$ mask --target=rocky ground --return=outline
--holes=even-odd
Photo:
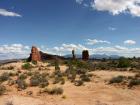
[[[133,76],[136,74],[131,72],[115,71],[94,71],[92,72],[93,76],[91,79],[91,82],[88,82],[84,83],[84,85],[78,87],[73,85],[70,81],[66,81],[66,82],[64,85],[56,84],[56,86],[60,86],[64,89],[64,93],[61,95],[37,94],[39,93],[40,88],[36,87],[28,87],[27,89],[20,91],[17,90],[15,86],[7,86],[7,90],[8,90],[4,95],[0,96],[0,105],[140,105],[140,87],[138,86],[135,88],[130,88],[132,89],[122,87],[118,87],[113,85],[109,85],[107,81],[111,79],[113,77],[121,75],[124,76]],[[26,70],[22,70],[21,67],[23,63],[24,62],[19,62],[17,63],[12,63],[4,66],[0,71],[0,73],[5,72],[17,72],[19,69],[22,73],[23,72]],[[16,67],[12,70],[5,70],[3,69],[9,66],[13,66]],[[51,72],[55,69],[54,68],[53,66],[49,66],[47,71],[50,72]],[[61,70],[63,71],[67,68],[64,64],[63,66],[60,66]],[[34,92],[33,93],[32,95],[29,95],[26,93],[30,91]],[[14,104],[8,104],[6,103],[11,103],[10,102]],[[46,64],[42,64],[40,65],[44,65]],[[39,69],[34,68],[37,70]],[[42,72],[44,71],[39,71]]]

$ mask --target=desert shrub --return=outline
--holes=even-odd
[[[24,69],[28,70],[32,67],[30,63],[26,62],[28,63],[23,64],[22,67]]]
[[[0,95],[3,95],[6,91],[6,87],[2,85],[0,85]]]
[[[27,88],[27,84],[24,80],[20,79],[17,79],[16,83],[17,83],[19,89],[26,89]]]
[[[98,69],[104,70],[108,70],[109,68],[108,64],[105,62],[101,62],[103,63],[100,63],[97,65]]]
[[[10,78],[8,81],[8,85],[11,86],[15,84],[15,81],[14,80]]]
[[[28,72],[27,73],[28,76],[32,76],[34,74],[30,71]]]
[[[38,86],[40,83],[40,73],[34,73],[30,79],[30,85],[33,86]]]
[[[9,72],[9,76],[16,76],[16,74],[12,72]]]
[[[74,83],[75,86],[79,86],[83,85],[84,82],[81,80],[76,80]]]
[[[130,81],[128,85],[130,87],[132,87],[136,85],[140,85],[140,79],[134,79],[130,80]]]
[[[4,104],[6,105],[14,105],[12,101],[9,101]]]
[[[26,94],[30,96],[33,94],[33,91],[27,91]]]
[[[53,83],[54,84],[56,84],[60,82],[61,81],[61,77],[55,77]]]
[[[126,68],[131,66],[130,60],[126,58],[121,57],[119,60],[118,65],[119,68]]]
[[[77,73],[77,70],[70,64],[69,63],[69,67],[65,72],[66,77],[67,76],[69,80],[74,81],[76,77]]]
[[[71,65],[72,65],[78,69],[79,68],[80,70],[80,68],[84,69],[88,69],[89,70],[94,68],[94,67],[93,63],[89,61],[84,61],[76,60],[72,60],[68,62],[68,66]]]
[[[89,76],[85,74],[81,75],[80,76],[81,80],[87,82],[91,81]]]
[[[47,79],[46,80],[46,75],[41,74],[37,73],[39,74],[35,74],[31,77],[30,81],[30,85],[33,86],[40,86],[41,88],[45,88],[44,87],[49,85],[49,83]]]
[[[25,80],[27,77],[27,75],[23,74],[22,74],[18,76],[18,79]]]
[[[46,77],[49,76],[49,73],[44,72],[40,75],[44,78]]]
[[[53,75],[58,77],[62,77],[63,75],[60,70],[55,70],[53,73]]]
[[[9,73],[5,72],[1,74],[3,75],[0,76],[0,81],[3,82],[8,80],[9,78]]]
[[[60,82],[62,86],[63,85],[65,84],[65,79],[63,77]]]
[[[9,70],[13,70],[14,68],[14,66],[10,66],[6,68]]]
[[[37,65],[37,61],[32,61],[32,64]]]
[[[60,70],[59,64],[58,60],[55,60],[55,69],[56,71]]]
[[[134,76],[137,78],[140,78],[140,73],[138,73]]]
[[[66,95],[63,95],[62,98],[65,99],[67,98]]]
[[[77,71],[77,74],[86,74],[87,73],[87,69],[77,69],[76,73]]]
[[[124,78],[124,76],[116,76],[118,77],[113,77],[109,82],[109,84],[118,83],[119,83],[123,82]]]
[[[60,83],[61,84],[65,84],[65,79],[61,77],[55,77],[53,83],[54,84]]]
[[[59,87],[54,87],[52,88],[46,88],[42,91],[44,92],[48,92],[46,93],[53,95],[58,95],[63,94],[63,89]]]
[[[39,86],[42,88],[43,88],[49,85],[49,83],[47,79],[45,78],[40,78],[40,82]]]

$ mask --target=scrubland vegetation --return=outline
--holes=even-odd
[[[59,59],[46,61],[42,63],[36,62],[28,62],[26,61],[22,62],[20,67],[18,69],[17,67],[12,65],[8,66],[0,66],[0,69],[5,71],[0,74],[0,95],[7,94],[9,90],[8,86],[11,87],[16,88],[17,92],[18,91],[24,92],[25,90],[26,95],[31,96],[35,94],[33,90],[29,90],[30,88],[32,89],[33,88],[37,89],[37,95],[61,95],[62,99],[66,99],[68,97],[65,95],[65,91],[64,86],[69,83],[75,87],[80,88],[78,87],[83,87],[87,84],[93,82],[98,78],[102,78],[97,76],[93,73],[96,71],[106,71],[110,72],[111,71],[126,72],[135,73],[135,75],[133,76],[128,76],[120,75],[112,77],[106,80],[103,81],[106,85],[115,87],[120,88],[134,89],[140,86],[140,60],[135,58],[121,58],[119,59],[112,59],[92,60],[87,61],[79,60],[61,60]],[[66,67],[64,68],[66,69],[62,70],[62,66]]]

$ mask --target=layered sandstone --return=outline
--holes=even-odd
[[[32,46],[31,53],[30,55],[31,61],[41,61],[41,57],[40,53],[37,48],[38,47]]]
[[[43,53],[43,52],[38,50],[37,47],[33,46],[32,45],[31,53],[28,59],[28,61],[43,61],[50,60],[58,58],[59,59],[63,59],[65,58],[60,56],[48,54],[47,53]]]
[[[85,60],[89,60],[89,54],[88,50],[83,50],[82,55],[82,59]]]

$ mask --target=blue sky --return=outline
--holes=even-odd
[[[117,1],[111,0],[0,0],[0,59],[6,59],[23,57],[27,57],[30,52],[31,45],[34,45],[45,52],[55,54],[64,55],[70,53],[71,49],[75,49],[77,53],[81,53],[82,50],[87,49],[90,51],[90,54],[106,54],[110,55],[114,54],[132,57],[133,56],[140,56],[140,23],[140,5],[139,7],[140,0],[115,0]]]

